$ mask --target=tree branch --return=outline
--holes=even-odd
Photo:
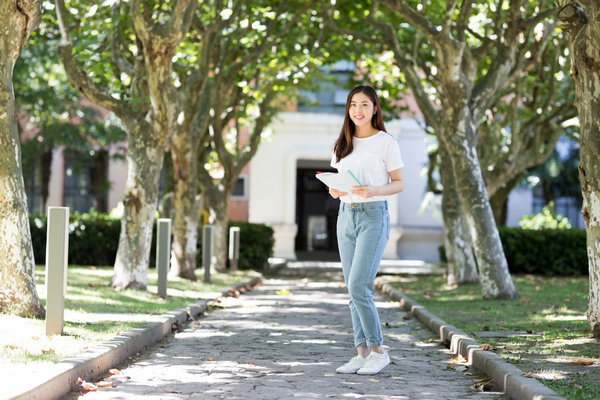
[[[397,12],[404,17],[407,21],[418,29],[428,38],[430,42],[434,43],[438,41],[439,33],[435,27],[428,19],[417,12],[407,4],[406,0],[381,0],[377,2],[385,5],[389,10]]]
[[[81,92],[87,98],[94,103],[111,111],[121,118],[131,113],[132,111],[128,103],[114,98],[110,94],[105,88],[92,82],[88,75],[76,62],[73,55],[73,47],[71,37],[68,28],[68,17],[69,13],[64,3],[64,0],[56,0],[57,18],[61,34],[61,42],[58,47],[57,51],[60,59],[63,64],[68,79],[72,86]]]

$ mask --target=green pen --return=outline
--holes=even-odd
[[[359,186],[363,186],[353,173],[349,170],[348,171],[353,178],[355,179]]]

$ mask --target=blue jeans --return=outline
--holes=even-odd
[[[337,224],[337,232],[338,244],[345,282],[348,289],[350,299],[349,304],[352,320],[355,346],[363,346],[376,347],[382,345],[383,339],[378,312],[373,301],[374,282],[386,244],[389,238],[390,226],[387,201],[360,203],[347,203],[341,202]]]

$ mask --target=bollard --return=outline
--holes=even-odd
[[[47,298],[46,307],[46,335],[62,335],[64,326],[64,299],[66,295],[67,273],[68,249],[69,207],[48,207],[48,213],[46,255],[46,269],[45,274]]]
[[[228,253],[229,258],[231,271],[237,271],[238,267],[239,253],[240,229],[239,227],[231,227],[229,237],[229,255]]]
[[[171,220],[167,218],[162,218],[157,220],[157,241],[156,260],[158,279],[158,296],[166,300],[167,296],[167,277],[170,264],[171,242]]]
[[[212,252],[212,226],[208,225],[203,226],[202,247],[202,255],[204,271],[204,283],[210,283],[211,281],[210,272],[211,268]]]

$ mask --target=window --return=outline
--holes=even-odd
[[[322,79],[317,79],[310,91],[301,90],[298,105],[298,112],[344,114],[347,96],[349,91],[346,87],[354,72],[354,62],[346,61],[340,61],[332,65],[323,67],[321,71],[325,77]]]
[[[94,197],[91,191],[90,177],[91,159],[87,158],[76,152],[64,151],[64,169],[63,198],[63,204],[70,208],[70,212],[88,212],[94,205]]]
[[[248,196],[247,189],[247,176],[245,175],[241,175],[243,176],[239,176],[236,182],[231,195],[231,199],[238,200],[247,200]]]
[[[41,214],[45,212],[43,209],[42,182],[42,170],[41,165],[36,159],[31,159],[31,162],[27,165],[23,165],[23,177],[24,181],[29,213],[34,214]]]

